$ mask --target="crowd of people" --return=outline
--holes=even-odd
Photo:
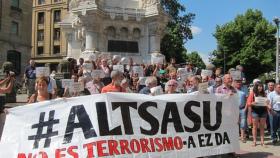
[[[71,79],[83,85],[83,91],[73,91],[72,87],[67,87],[62,88],[58,80],[55,79],[56,72],[54,71],[48,76],[36,77],[36,68],[34,60],[30,60],[30,64],[25,71],[25,75],[28,91],[28,103],[38,102],[53,99],[59,97],[73,97],[77,96],[111,92],[137,93],[149,95],[155,95],[181,93],[200,93],[215,94],[215,93],[232,95],[237,94],[240,100],[238,104],[240,112],[239,118],[240,132],[240,138],[243,143],[246,143],[246,139],[250,134],[247,127],[252,126],[253,147],[257,145],[257,131],[260,130],[260,145],[264,147],[268,147],[264,142],[265,129],[270,132],[272,144],[276,144],[280,135],[279,129],[280,125],[280,84],[271,81],[266,85],[259,80],[255,79],[251,88],[246,85],[246,78],[241,65],[237,65],[236,68],[230,68],[227,74],[222,74],[222,68],[216,68],[212,65],[203,70],[196,67],[191,62],[187,62],[184,66],[177,65],[174,58],[170,58],[170,63],[166,64],[136,64],[132,58],[125,58],[115,55],[111,59],[99,58],[94,61],[81,58],[77,61],[73,59],[69,60],[71,63]],[[93,76],[92,72],[100,69],[103,75]],[[123,65],[123,70],[115,69],[114,65]],[[2,94],[8,88],[0,90]],[[136,72],[133,67],[138,67]],[[238,72],[236,76],[234,72]]]

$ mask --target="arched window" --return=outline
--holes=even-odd
[[[138,28],[134,28],[133,31],[133,38],[137,39],[140,38],[141,34],[141,30]]]
[[[108,37],[115,38],[116,34],[116,30],[115,27],[111,26],[110,26],[106,29],[107,31],[107,33]]]

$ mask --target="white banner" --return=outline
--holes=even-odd
[[[144,75],[144,71],[142,66],[134,66],[132,67],[132,71],[135,75],[137,73],[139,77],[143,77]]]
[[[177,94],[153,96],[138,94],[109,93],[65,99],[60,99],[42,102],[15,108],[9,110],[6,121],[0,145],[0,158],[28,158],[33,157],[42,158],[92,158],[96,157],[143,158],[175,158],[198,157],[223,154],[239,150],[238,117],[238,100],[236,96],[221,95],[185,94]]]
[[[154,64],[163,64],[164,62],[164,56],[154,57],[156,56],[151,56],[151,63]]]
[[[211,77],[213,72],[214,71],[208,70],[203,70],[205,69],[201,70],[201,76],[206,76]]]
[[[91,74],[92,77],[95,78],[104,78],[105,76],[105,74],[103,70],[93,70]]]
[[[113,70],[117,71],[124,72],[124,65],[113,65]]]
[[[61,84],[62,88],[67,88],[65,87],[69,88],[72,87],[74,83],[74,79],[61,79]]]
[[[49,67],[36,67],[35,71],[36,69],[36,77],[48,77],[50,75],[50,71]]]

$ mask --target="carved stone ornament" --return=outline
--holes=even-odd
[[[83,2],[91,2],[97,4],[101,3],[98,1],[100,0],[71,0],[69,4],[69,8],[71,11],[74,7],[75,8],[79,7],[80,3]]]
[[[145,8],[156,4],[160,1],[158,0],[142,0],[142,8]]]
[[[77,8],[79,6],[79,2],[83,0],[71,0],[69,4],[69,9],[72,10],[73,8]]]

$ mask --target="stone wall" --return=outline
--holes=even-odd
[[[20,73],[22,74],[27,63],[30,58],[31,46],[31,38],[32,8],[32,0],[20,0],[19,3],[19,7],[17,8],[12,8],[11,5],[11,1],[6,0],[2,0],[2,14],[1,19],[0,42],[0,65],[2,65],[7,59],[7,52],[10,51],[16,51],[20,53],[21,59],[20,63],[21,65],[21,71]],[[17,23],[18,23],[18,34],[13,34],[11,33],[11,29],[12,23],[13,21]]]

